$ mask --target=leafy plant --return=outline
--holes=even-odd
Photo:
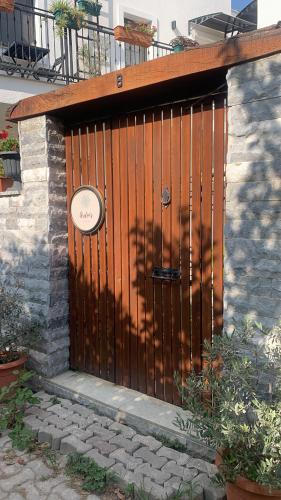
[[[150,24],[142,23],[133,23],[135,24],[126,26],[126,30],[129,31],[133,30],[141,32],[146,34],[152,37],[156,34],[157,30],[156,26]]]
[[[9,290],[7,283],[0,283],[0,364],[4,364],[18,359],[22,356],[27,353],[29,348],[34,346],[39,337],[39,330],[40,326],[38,321],[34,320],[26,311],[22,297],[20,295],[20,289],[18,285]]]
[[[178,451],[182,452],[186,452],[186,446],[176,439],[171,439],[165,435],[163,434],[154,434],[154,437],[159,441],[165,446]]]
[[[34,404],[38,404],[40,401],[33,393],[31,389],[25,385],[33,376],[33,372],[27,371],[21,371],[18,375],[17,379],[13,382],[12,382],[7,386],[0,388],[0,431],[14,428],[18,424],[22,422],[27,405]]]
[[[9,434],[9,438],[10,437],[12,442],[12,446],[20,451],[26,451],[24,450],[30,451],[34,448],[35,444],[35,440],[32,431],[24,427],[21,422],[16,422],[15,426],[14,427]]]
[[[226,481],[234,482],[236,477],[240,475],[260,484],[274,488],[281,488],[281,335],[281,324],[271,330],[266,330],[260,325],[246,321],[230,335],[225,333],[221,336],[214,336],[212,344],[205,342],[203,369],[199,374],[193,373],[187,378],[185,386],[180,385],[180,378],[175,377],[185,408],[192,412],[184,419],[178,415],[176,423],[180,428],[191,434],[195,432],[207,444],[215,448],[221,453],[223,463],[219,470]]]
[[[190,38],[183,36],[178,36],[171,40],[170,44],[172,47],[181,46],[185,48],[189,48],[199,46],[199,43],[196,41]]]
[[[55,0],[50,7],[50,11],[54,14],[55,18],[57,33],[60,37],[64,35],[64,30],[67,28],[71,29],[80,30],[84,25],[85,20],[83,12],[75,7],[73,7],[65,0]]]
[[[202,489],[201,485],[197,482],[187,481],[183,481],[175,492],[170,497],[169,495],[169,500],[181,500],[183,499],[194,500],[199,497],[202,490]]]
[[[103,38],[101,39],[98,33],[94,33],[93,38],[89,44],[84,43],[78,50],[79,62],[80,70],[90,76],[90,77],[99,76],[102,74],[102,68],[105,67],[106,61],[106,53],[108,49],[107,42]]]
[[[6,130],[2,130],[1,132],[0,130],[0,152],[18,151],[19,147],[19,143],[18,139],[12,136],[9,136],[9,134]]]
[[[84,455],[78,453],[74,453],[68,457],[68,460],[66,466],[66,473],[70,476],[78,477],[82,479],[82,488],[85,490],[90,492],[95,491],[99,492],[103,491],[107,483],[110,479],[110,475],[106,469],[99,466],[92,460],[88,457],[82,456]]]

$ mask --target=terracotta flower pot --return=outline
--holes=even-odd
[[[13,372],[20,370],[23,368],[27,360],[27,356],[24,356],[19,359],[14,361],[3,364],[0,364],[0,388],[7,386],[12,382],[13,382],[17,379],[17,375]]]
[[[14,180],[10,177],[8,177],[0,176],[0,192],[4,192],[13,185]]]
[[[0,2],[0,11],[8,13],[10,13],[14,11],[14,0],[3,0],[1,1]]]
[[[237,476],[235,483],[226,483],[227,500],[265,500],[270,499],[281,500],[281,490],[270,490],[266,487],[260,485],[241,476]],[[222,455],[224,454],[220,451],[216,454],[215,463],[219,468],[223,463]]]
[[[114,29],[114,35],[116,40],[118,41],[122,41],[129,44],[134,45],[135,45],[147,48],[151,46],[153,42],[153,37],[149,34],[137,30],[131,29],[129,29],[123,26],[116,26]]]

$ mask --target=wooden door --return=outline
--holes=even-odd
[[[83,236],[73,225],[69,216],[71,367],[140,391],[170,402],[180,403],[173,378],[176,371],[183,379],[193,366],[197,370],[202,366],[202,342],[221,330],[222,325],[223,265],[223,214],[224,196],[225,110],[223,98],[219,98],[192,106],[188,102],[125,115],[69,130],[66,135],[68,194],[68,203],[74,190],[84,184],[96,186],[104,195],[106,207],[105,223],[97,234]],[[174,280],[154,276],[168,269],[174,270]]]

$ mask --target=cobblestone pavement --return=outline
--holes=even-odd
[[[53,450],[58,450],[63,456],[75,452],[80,452],[93,459],[97,464],[110,470],[125,484],[134,484],[136,488],[140,488],[150,494],[153,498],[160,499],[172,498],[183,484],[196,485],[197,494],[192,500],[221,500],[225,498],[224,489],[215,487],[211,480],[217,471],[214,465],[162,445],[160,441],[151,436],[140,435],[133,429],[123,424],[115,422],[107,417],[98,415],[91,409],[63,398],[55,398],[42,391],[37,394],[42,403],[27,409],[25,420],[26,427],[33,431],[39,443],[48,443]],[[53,488],[46,492],[42,491],[43,496],[30,496],[22,497],[32,500],[48,498],[48,500],[65,499],[70,500],[79,498],[73,489],[72,494],[65,494],[67,486],[63,475],[58,476],[57,481],[62,481],[51,486],[51,480],[41,483],[40,476],[45,475],[43,464],[41,472],[36,473],[36,467],[40,468],[39,464],[30,467],[31,461],[25,470],[25,480],[38,489],[37,485],[43,488]],[[4,492],[2,498],[8,498],[12,500],[21,500],[20,496],[7,496],[9,490],[13,492],[22,479],[20,465],[17,464],[13,477],[0,479],[0,491]],[[87,496],[88,500],[93,500],[94,496]]]
[[[57,466],[58,468],[56,472],[45,464],[44,461],[38,454],[32,453],[19,452],[11,449],[11,443],[9,437],[2,437],[0,440],[0,500],[78,500],[82,499],[87,500],[99,500],[98,496],[86,494],[81,491],[79,485],[74,488],[72,482],[63,472],[66,460],[65,456],[59,456]]]

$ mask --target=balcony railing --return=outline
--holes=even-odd
[[[113,30],[93,22],[88,21],[81,30],[65,29],[63,35],[57,33],[54,17],[51,13],[37,8],[31,8],[17,4],[13,13],[7,14],[0,11],[0,72],[10,75],[18,75],[24,78],[32,78],[53,83],[71,83],[97,76],[132,65],[163,56],[173,52],[171,46],[156,41],[147,49],[138,46],[126,44],[115,40]]]

